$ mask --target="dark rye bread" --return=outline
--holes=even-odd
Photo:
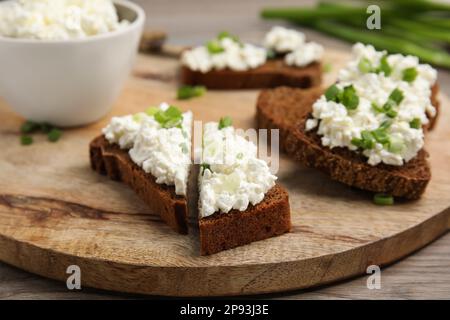
[[[187,221],[187,201],[185,197],[176,195],[174,186],[169,186],[157,183],[153,175],[146,173],[137,165],[132,160],[126,150],[120,149],[118,145],[110,144],[103,135],[94,139],[90,144],[90,160],[92,169],[101,174],[109,176],[111,179],[123,182],[133,189],[142,200],[148,205],[151,212],[158,213],[165,222],[174,230],[179,233],[184,234],[188,234]]]
[[[232,210],[227,213],[216,213],[211,216],[199,219],[200,241],[200,245],[201,255],[207,255],[251,243],[252,242],[265,239],[283,234],[289,232],[291,228],[290,209],[287,190],[277,184],[267,192],[263,201],[254,206],[250,205],[246,211]]]
[[[306,121],[310,115],[305,115],[290,132],[286,141],[286,152],[296,160],[308,167],[319,169],[329,175],[332,179],[354,187],[369,191],[389,194],[398,197],[402,197],[408,199],[418,199],[423,193],[427,185],[431,178],[431,172],[427,159],[428,155],[426,151],[422,149],[415,158],[411,160],[402,166],[392,166],[384,164],[380,164],[375,166],[369,165],[366,158],[362,155],[345,148],[330,148],[322,146],[320,136],[314,131],[307,132],[304,130]]]
[[[301,68],[289,66],[285,64],[283,59],[268,60],[264,65],[257,68],[246,71],[234,71],[229,69],[219,70],[213,70],[206,73],[191,70],[182,65],[181,74],[181,82],[186,85],[202,85],[212,89],[251,89],[272,88],[280,86],[307,88],[320,85],[322,74],[322,68],[320,63],[313,63],[307,66]]]
[[[322,88],[318,87],[302,90],[292,90],[292,88],[286,87],[280,87],[274,90],[263,90],[258,97],[256,115],[257,125],[259,129],[279,129],[279,133],[280,151],[285,151],[285,143],[289,128],[292,126],[307,113],[309,112],[309,109],[302,106],[311,106],[320,97],[323,92]]]
[[[304,131],[306,121],[312,110],[312,105],[321,94],[320,90],[304,90],[288,88],[279,88],[272,90],[266,90],[261,93],[257,105],[257,114],[258,128],[280,128],[280,147],[296,160],[306,166],[318,169],[329,175],[333,179],[364,190],[387,193],[399,197],[410,199],[418,198],[424,191],[431,177],[426,151],[421,150],[417,157],[400,167],[381,164],[374,166],[367,164],[367,159],[361,155],[345,148],[328,148],[322,146],[320,138],[314,131],[308,132]],[[433,88],[433,98],[436,102],[437,88]],[[431,119],[431,123],[435,124],[435,119]]]

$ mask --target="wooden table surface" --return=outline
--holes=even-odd
[[[223,1],[197,0],[137,0],[147,11],[147,28],[165,30],[169,35],[169,42],[175,44],[198,44],[215,35],[218,31],[227,30],[240,35],[243,40],[256,40],[261,38],[274,22],[261,21],[258,17],[259,8],[268,5],[287,5],[309,4],[315,1],[273,0],[248,0],[244,1],[232,0]],[[341,283],[312,290],[260,296],[257,298],[291,299],[450,299],[450,234],[448,233],[427,247],[381,271],[381,290],[369,290],[366,285],[367,277],[361,277]],[[106,299],[149,298],[106,292],[84,288],[80,291],[69,291],[65,284],[43,278],[0,263],[0,299]],[[346,50],[350,50],[350,45],[321,35],[312,31],[304,30],[309,39],[313,39],[327,46]],[[450,72],[439,70],[439,81],[443,92],[450,96]]]

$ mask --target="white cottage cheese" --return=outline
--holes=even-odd
[[[87,1],[81,0],[16,0],[14,1],[0,4],[0,36],[19,38],[23,38],[47,40],[62,40],[83,38],[116,30],[128,25],[128,21],[119,21],[117,13],[111,0],[91,0]]]
[[[226,213],[233,209],[245,211],[249,204],[256,205],[264,199],[264,195],[275,185],[276,176],[272,175],[266,162],[257,158],[257,149],[254,144],[236,133],[233,127],[218,129],[218,123],[212,122],[206,124],[204,128],[203,141],[202,164],[209,164],[209,169],[203,165],[199,176],[200,194],[199,202],[200,212],[200,217],[206,217],[220,211]]]
[[[211,53],[206,46],[200,46],[184,52],[181,60],[183,65],[194,71],[198,71],[205,73],[214,70],[230,69],[236,71],[244,71],[256,68],[262,65],[266,62],[266,50],[250,44],[242,44],[229,37],[226,37],[217,41],[218,44],[224,51],[216,53]]]
[[[437,71],[427,64],[420,64],[418,58],[414,56],[406,56],[399,54],[392,54],[387,56],[387,61],[393,72],[388,77],[396,81],[402,81],[403,75],[403,71],[408,68],[416,68],[417,72],[417,77],[410,85],[414,87],[417,94],[428,95],[428,89],[435,84],[437,77]],[[387,54],[385,51],[378,51],[371,45],[365,45],[361,43],[358,43],[353,46],[352,53],[353,57],[346,67],[340,70],[338,77],[338,81],[351,81],[357,79],[365,73],[360,69],[359,65],[362,59],[366,59],[372,67],[378,67],[383,56]]]
[[[359,98],[359,104],[356,110],[349,110],[341,103],[329,101],[323,95],[313,106],[313,118],[306,122],[305,129],[308,131],[318,127],[317,132],[321,137],[322,144],[330,148],[343,147],[356,151],[358,147],[351,141],[355,139],[361,139],[364,131],[372,131],[378,128],[387,120],[391,123],[386,131],[391,142],[382,144],[377,141],[372,148],[365,148],[362,152],[368,159],[368,164],[375,165],[382,163],[399,166],[415,157],[424,144],[424,135],[422,126],[429,122],[428,116],[435,116],[436,110],[431,102],[431,88],[436,81],[437,72],[428,65],[420,64],[417,57],[398,54],[388,55],[383,51],[376,51],[373,46],[356,43],[353,48],[353,58],[344,69],[339,72],[337,87],[341,89],[349,85],[353,85]],[[395,106],[396,115],[392,118],[387,116],[386,112],[379,112],[372,106],[384,106],[394,88],[400,90],[403,94],[403,99],[400,104]],[[408,80],[403,77],[407,68],[412,68],[416,73],[415,77]]]
[[[302,46],[305,42],[305,35],[301,32],[291,29],[286,28],[279,26],[274,26],[266,35],[264,39],[264,46],[268,49],[273,50],[278,53],[286,53],[291,52]]]
[[[129,149],[129,153],[132,160],[146,172],[151,174],[156,178],[156,182],[160,184],[174,185],[176,194],[179,195],[186,195],[188,178],[191,161],[190,153],[191,147],[192,113],[187,111],[183,116],[181,128],[176,127],[168,128],[162,128],[159,122],[156,121],[154,117],[143,113],[121,117],[114,117],[106,128],[102,129],[105,137],[110,143],[115,143],[124,149]],[[161,104],[160,109],[165,111],[168,107],[168,104]]]
[[[290,66],[303,67],[308,65],[316,61],[320,61],[322,58],[324,50],[322,46],[314,42],[310,42],[304,44],[290,53],[285,56],[285,60],[286,64]]]
[[[317,132],[321,137],[322,144],[330,148],[343,147],[356,151],[358,149],[352,142],[352,138],[360,139],[363,131],[372,131],[378,129],[384,121],[390,121],[391,125],[386,132],[392,139],[402,146],[399,150],[390,150],[389,146],[377,142],[372,149],[367,149],[362,152],[368,159],[368,164],[375,165],[382,163],[399,166],[415,157],[424,144],[422,127],[414,128],[410,126],[410,122],[419,118],[421,126],[429,122],[425,111],[433,109],[429,97],[415,94],[414,88],[403,81],[396,81],[379,74],[369,73],[361,76],[357,80],[337,83],[337,87],[341,89],[348,85],[352,84],[359,98],[359,104],[356,110],[348,110],[343,104],[328,100],[323,96],[313,104],[313,119],[309,119],[306,124],[306,130],[311,130],[318,127]],[[390,94],[395,89],[401,90],[404,96],[403,100],[396,108],[397,116],[393,118],[388,117],[385,113],[378,112],[373,108],[372,103],[381,106],[387,101]]]
[[[314,42],[305,42],[305,35],[301,32],[292,29],[288,29],[280,26],[275,26],[267,33],[264,40],[264,44],[266,48],[280,54],[286,54],[284,59],[286,64],[290,66],[303,67],[317,61],[321,60],[323,55],[324,50],[322,46]]]

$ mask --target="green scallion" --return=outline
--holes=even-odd
[[[152,107],[154,106],[147,108],[145,112],[146,114],[150,116],[154,116],[160,109],[157,107]]]
[[[206,88],[203,86],[183,86],[178,89],[177,94],[177,99],[181,100],[188,99],[201,96],[206,92]]]
[[[220,130],[226,127],[232,126],[232,118],[228,116],[224,116],[226,117],[222,117],[219,122],[218,129]]]
[[[206,45],[207,48],[209,53],[212,54],[216,54],[224,52],[224,48],[223,48],[218,40],[210,40]]]
[[[349,85],[344,88],[342,96],[342,100],[341,102],[346,108],[350,110],[356,110],[359,104],[359,98],[353,85]]]
[[[414,118],[409,124],[411,128],[418,129],[421,127],[421,122],[419,118]]]
[[[375,194],[373,198],[373,202],[377,205],[393,205],[394,203],[394,198],[393,196],[379,193],[380,194]]]
[[[31,136],[27,135],[21,135],[20,141],[21,143],[21,145],[28,146],[26,145],[31,145],[33,142],[33,138]]]
[[[47,135],[49,141],[51,142],[55,142],[59,140],[62,134],[61,130],[57,129],[58,128],[54,128],[50,130]]]
[[[412,67],[411,68],[407,68],[403,70],[403,72],[402,79],[405,81],[411,83],[412,81],[413,83],[416,78],[418,74],[418,72],[416,68]]]
[[[32,121],[26,121],[26,122],[22,124],[21,128],[21,132],[25,134],[31,133],[36,131],[40,129],[40,124],[37,123]]]

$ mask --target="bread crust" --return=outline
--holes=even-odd
[[[200,241],[200,247],[201,255],[207,255],[240,246],[286,233],[290,231],[291,227],[289,200],[287,191],[277,183],[273,188],[268,191],[263,201],[254,206],[250,205],[246,211],[232,210],[227,213],[216,213],[211,216],[199,219]]]
[[[283,59],[268,60],[264,65],[257,68],[245,71],[234,71],[229,69],[217,70],[213,70],[206,73],[191,70],[183,65],[181,69],[181,82],[186,85],[202,85],[212,89],[251,89],[272,88],[280,86],[285,86],[303,88],[308,88],[320,85],[322,77],[322,64],[317,62],[301,68],[286,65]]]
[[[366,158],[361,155],[346,148],[333,148],[323,147],[319,137],[315,131],[305,132],[305,122],[310,116],[312,105],[321,94],[321,90],[304,90],[288,88],[279,88],[272,90],[265,90],[260,94],[257,104],[257,117],[258,127],[267,129],[280,128],[280,148],[297,161],[306,166],[318,169],[328,174],[331,178],[347,185],[374,192],[381,192],[408,199],[417,199],[422,195],[431,178],[431,171],[427,159],[428,155],[425,150],[421,150],[416,157],[401,167],[382,164],[375,166],[368,165]],[[438,87],[434,86],[432,100],[438,109],[437,97]],[[437,114],[435,118],[430,119],[430,126],[426,129],[431,129],[436,123]]]
[[[188,229],[187,224],[188,210],[186,197],[182,196],[176,195],[174,186],[170,186],[156,183],[155,177],[145,171],[133,162],[126,150],[122,150],[117,145],[109,143],[103,135],[94,139],[90,144],[90,161],[92,169],[101,174],[106,175],[114,180],[123,182],[136,192],[139,197],[148,205],[151,212],[158,213],[165,222],[175,231],[181,234],[188,234]]]

